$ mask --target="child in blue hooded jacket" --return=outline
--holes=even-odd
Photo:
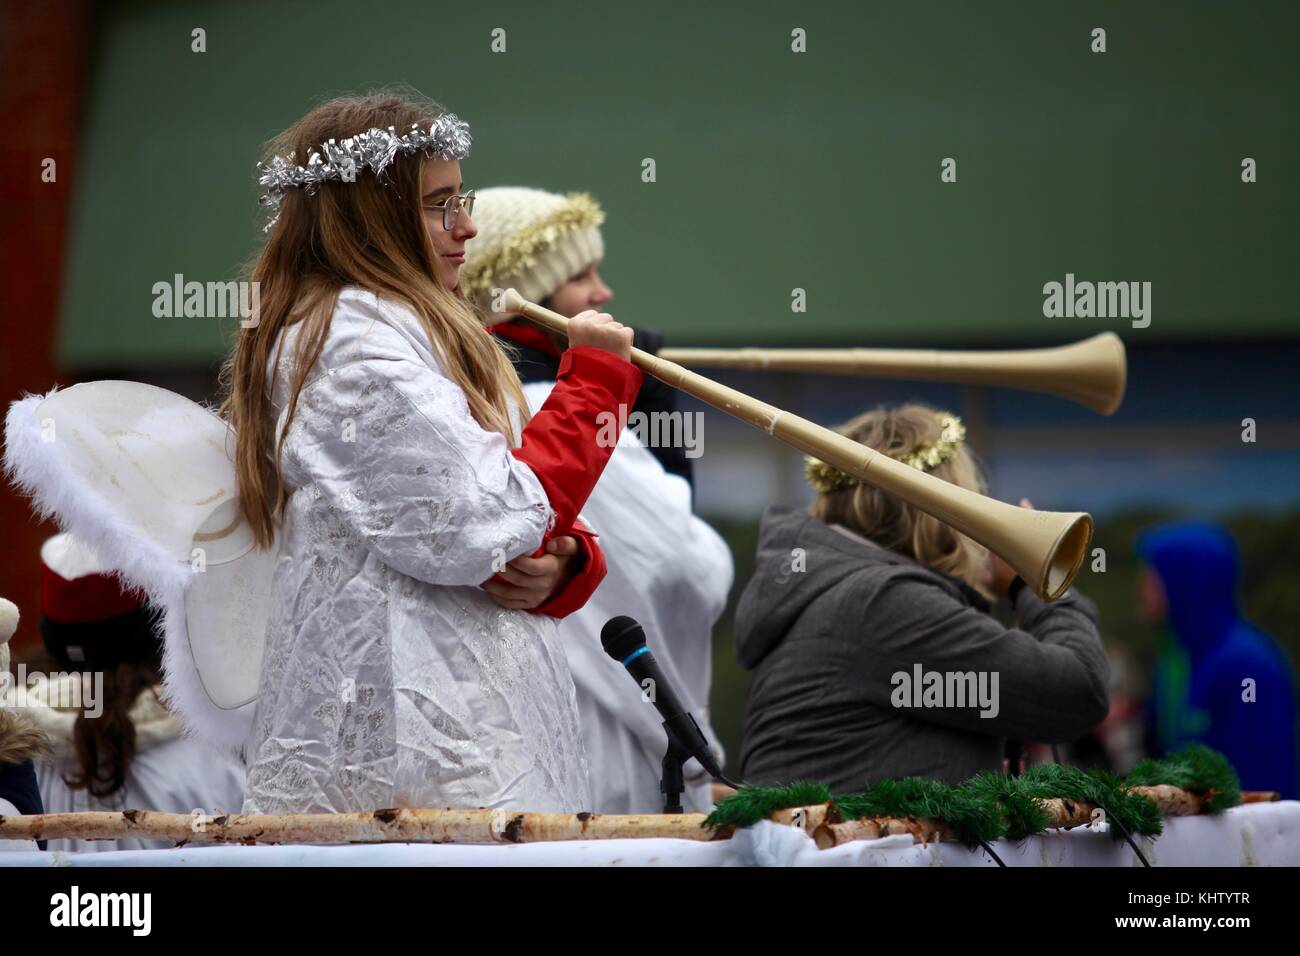
[[[1290,662],[1273,639],[1242,619],[1237,607],[1236,588],[1239,566],[1235,540],[1222,528],[1203,521],[1183,521],[1152,527],[1139,536],[1138,551],[1148,566],[1139,585],[1143,617],[1166,626],[1175,638],[1162,649],[1148,706],[1148,722],[1157,757],[1195,740],[1223,753],[1237,770],[1244,789],[1279,791],[1286,800],[1297,797],[1297,753],[1295,691]]]

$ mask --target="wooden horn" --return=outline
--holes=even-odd
[[[962,351],[850,348],[843,349],[677,348],[659,350],[660,358],[692,367],[804,372],[998,386],[1054,394],[1076,402],[1109,417],[1122,403],[1126,385],[1126,351],[1121,338],[1111,331],[1074,343],[1052,348],[998,351]]]
[[[630,360],[642,370],[712,406],[844,471],[891,493],[956,529],[1000,556],[1045,600],[1054,600],[1064,593],[1082,564],[1092,537],[1093,522],[1087,513],[1058,513],[1025,509],[979,495],[904,464],[822,426],[776,408],[658,356],[633,348]],[[520,314],[543,327],[566,335],[568,319],[522,298],[513,288],[504,293],[504,314]]]

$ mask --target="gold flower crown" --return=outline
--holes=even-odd
[[[965,427],[960,418],[948,412],[938,412],[936,417],[941,429],[939,438],[920,447],[914,452],[894,459],[926,473],[953,458],[964,441],[966,433]],[[860,480],[815,457],[808,456],[805,461],[805,474],[808,481],[817,492],[824,494],[861,484]]]

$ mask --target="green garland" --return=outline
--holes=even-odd
[[[830,803],[844,821],[867,817],[932,818],[950,825],[968,846],[1001,838],[1020,840],[1046,829],[1050,819],[1038,800],[1058,798],[1101,806],[1116,825],[1109,830],[1119,840],[1123,832],[1155,836],[1162,832],[1163,818],[1154,802],[1128,788],[1166,784],[1211,797],[1204,805],[1205,813],[1216,814],[1241,803],[1240,783],[1235,772],[1224,756],[1199,744],[1192,744],[1162,760],[1144,760],[1124,780],[1109,771],[1087,770],[1063,764],[1034,765],[1017,778],[990,771],[980,773],[956,787],[917,777],[880,781],[860,793],[835,796],[822,784],[801,780],[783,787],[745,787],[720,802],[702,825],[711,829],[750,826],[782,809]]]
[[[846,820],[868,817],[892,817],[899,818],[922,817],[940,820],[952,826],[963,840],[972,845],[997,839],[1005,830],[1000,808],[974,792],[958,787],[950,787],[936,781],[912,777],[898,780],[882,780],[862,793],[833,798],[837,811]]]
[[[712,829],[748,827],[771,816],[774,812],[786,808],[824,804],[833,801],[830,789],[823,785],[801,780],[782,787],[747,786],[720,801],[704,822],[705,827]]]
[[[1204,808],[1207,813],[1217,814],[1241,803],[1241,790],[1238,776],[1226,759],[1219,753],[1203,746],[1193,744],[1162,760],[1143,760],[1128,774],[1127,783],[1131,786],[1171,785],[1199,793],[1213,793]]]
[[[963,786],[973,792],[980,800],[996,807],[1001,811],[1005,825],[1004,836],[1011,839],[1021,839],[1046,829],[1051,818],[1038,800],[1042,795],[1034,785],[1023,777],[1014,777],[987,770],[969,779]]]

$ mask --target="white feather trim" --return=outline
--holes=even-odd
[[[187,733],[233,753],[239,753],[252,727],[255,701],[234,710],[219,709],[208,697],[194,663],[186,627],[185,597],[192,576],[188,564],[175,560],[160,545],[123,520],[105,495],[72,479],[73,470],[62,463],[57,442],[45,441],[36,408],[59,390],[57,386],[45,395],[27,395],[11,404],[5,420],[4,467],[12,482],[30,497],[39,518],[53,518],[60,528],[83,540],[112,568],[120,580],[145,592],[152,607],[161,613],[164,642],[165,701],[182,717]]]

